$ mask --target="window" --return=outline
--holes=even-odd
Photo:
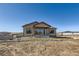
[[[26,29],[26,33],[29,34],[33,33],[32,32],[31,29]]]
[[[44,33],[44,29],[36,29],[35,32],[35,34],[39,34],[37,35],[42,34]]]
[[[51,34],[54,33],[54,30],[51,30],[50,32]]]

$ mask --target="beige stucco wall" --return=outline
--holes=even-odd
[[[30,36],[31,35],[32,36],[34,32],[33,31],[33,27],[29,26],[31,27],[27,26],[28,27],[23,27],[23,35],[26,36]],[[27,34],[26,31],[27,28],[31,29],[32,31],[32,33],[31,34]]]

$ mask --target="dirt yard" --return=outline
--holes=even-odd
[[[0,55],[3,56],[79,56],[79,40],[77,39],[78,40],[63,38],[50,38],[52,39],[46,38],[47,39],[43,38],[38,38],[40,39],[34,38],[30,38],[33,40],[29,40],[18,42],[13,42],[15,41],[11,42],[0,42]]]

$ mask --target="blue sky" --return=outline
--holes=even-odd
[[[35,21],[43,21],[53,26],[57,27],[57,31],[79,31],[79,4],[64,4],[66,3],[60,4],[62,3],[58,4],[53,3],[51,4],[47,4],[43,3],[45,4],[0,4],[0,31],[5,31],[14,32],[18,32],[22,31],[22,25],[23,25],[27,23],[29,23]]]

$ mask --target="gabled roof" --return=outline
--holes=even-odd
[[[39,23],[36,21],[28,24],[23,25],[23,27],[30,25],[33,25]]]
[[[37,21],[27,24],[23,25],[23,27],[30,25],[33,25],[34,26],[41,23],[45,24],[51,28],[56,28],[54,27],[53,27],[50,25],[44,22],[38,22]]]
[[[44,22],[39,22],[33,25],[41,24],[44,24],[50,27],[52,27],[52,26]]]

